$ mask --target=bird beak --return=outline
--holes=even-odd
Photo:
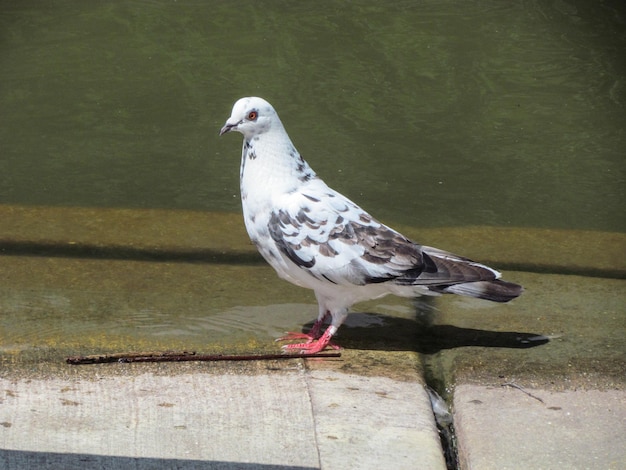
[[[223,127],[221,129],[219,135],[221,136],[226,133],[229,132],[238,126],[239,123],[231,124],[227,121]]]

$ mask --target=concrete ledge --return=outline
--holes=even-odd
[[[34,379],[0,378],[0,467],[4,469],[36,468],[38,464],[61,463],[64,469],[82,469],[94,462],[108,469],[125,462],[135,468],[219,468],[268,469],[350,468],[369,469],[387,468],[392,461],[395,469],[446,469],[428,398],[415,373],[407,380],[347,374],[321,367],[307,370],[301,359],[288,363],[272,363],[260,374],[258,365],[239,367],[237,373],[210,373],[205,365],[186,366],[187,372],[165,375],[139,372],[151,368],[126,367],[128,374],[77,379],[64,378]]]

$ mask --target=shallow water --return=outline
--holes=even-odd
[[[52,3],[44,1],[4,2],[0,7],[0,203],[19,204],[188,209],[238,211],[239,138],[216,136],[237,97],[258,94],[273,102],[298,148],[323,178],[386,222],[425,226],[480,225],[547,227],[624,231],[624,154],[626,147],[626,9],[621,1],[589,1],[477,2],[266,2],[130,1]]]

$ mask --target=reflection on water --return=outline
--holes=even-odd
[[[268,2],[122,1],[95,3],[4,2],[0,8],[0,146],[0,203],[173,208],[238,211],[238,142],[216,136],[234,101],[242,95],[263,95],[275,105],[300,151],[327,181],[385,221],[423,226],[478,225],[535,226],[624,231],[624,150],[626,143],[625,9],[623,2],[561,0],[553,2],[358,2],[354,4],[327,2]]]

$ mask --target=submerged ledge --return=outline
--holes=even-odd
[[[14,255],[164,261],[255,264],[262,261],[246,234],[240,214],[194,211],[149,209],[133,209],[0,205],[0,255]],[[467,227],[420,228],[390,224],[413,240],[426,245],[435,246],[492,265],[497,269],[546,273],[571,274],[594,277],[626,279],[626,234],[621,233],[569,230],[475,226]]]

